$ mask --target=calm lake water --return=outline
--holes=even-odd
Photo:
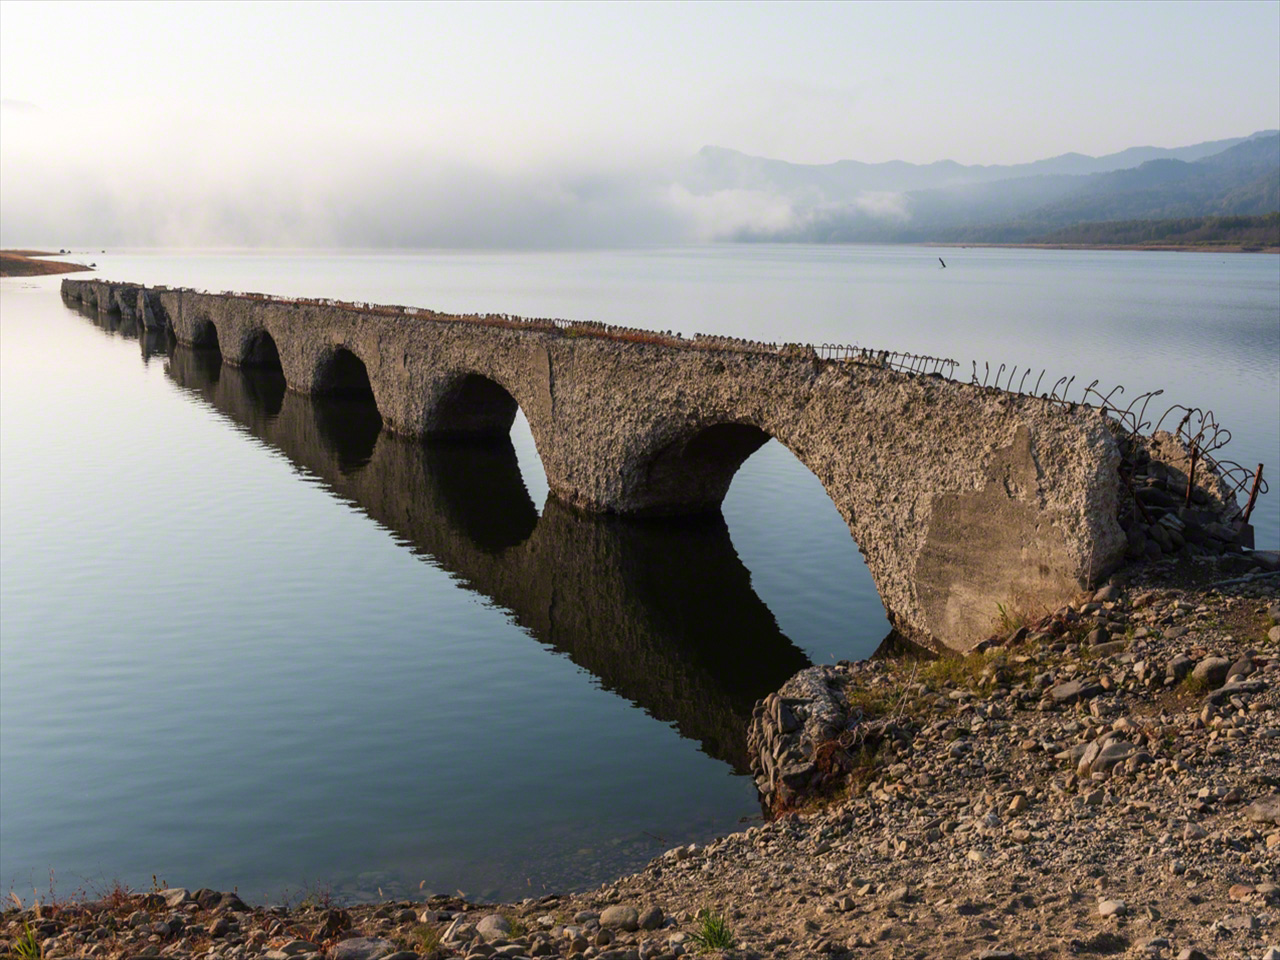
[[[221,368],[209,355],[141,342],[65,307],[55,277],[0,282],[0,883],[19,891],[46,887],[52,869],[62,892],[120,881],[232,888],[262,899],[318,881],[353,899],[423,890],[502,898],[599,883],[679,843],[708,839],[759,813],[744,761],[746,723],[753,702],[808,663],[870,655],[888,627],[859,552],[818,481],[776,442],[759,450],[736,476],[721,517],[693,523],[641,524],[579,516],[546,501],[546,482],[522,417],[508,447],[416,446],[379,434],[366,416],[285,393],[278,379]],[[764,339],[851,342],[1024,367],[1165,393],[1161,400],[1210,407],[1236,437],[1224,455],[1280,476],[1280,257],[951,249],[944,272],[928,247],[731,247],[572,253],[92,253],[105,278],[569,318]],[[1269,493],[1254,511],[1259,546],[1280,547],[1280,495]]]

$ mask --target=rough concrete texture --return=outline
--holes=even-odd
[[[781,442],[822,481],[864,555],[892,623],[904,634],[926,644],[964,650],[988,635],[1001,606],[1033,610],[1054,608],[1118,564],[1127,543],[1117,522],[1118,448],[1102,413],[927,376],[906,374],[872,364],[824,361],[804,352],[742,352],[657,337],[650,343],[582,328],[381,308],[65,279],[63,296],[111,312],[132,297],[134,313],[169,327],[181,344],[219,347],[224,364],[250,365],[275,352],[290,390],[310,394],[350,391],[362,380],[362,366],[387,429],[409,437],[500,434],[508,430],[517,405],[526,414],[554,496],[585,511],[643,515],[694,513],[717,509],[740,463],[771,436]]]

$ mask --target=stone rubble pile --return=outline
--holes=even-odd
[[[1177,436],[1161,430],[1151,437],[1122,438],[1121,488],[1119,521],[1128,539],[1125,558],[1130,561],[1158,560],[1169,555],[1212,556],[1253,547],[1253,528],[1243,520],[1237,498],[1221,477],[1209,470],[1202,460],[1197,463],[1188,503],[1188,485],[1191,462],[1190,452]]]

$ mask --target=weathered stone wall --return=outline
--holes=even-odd
[[[770,436],[782,442],[821,480],[861,548],[891,620],[905,635],[925,643],[965,649],[989,634],[1000,604],[1037,609],[1055,607],[1117,564],[1127,544],[1117,521],[1117,445],[1101,413],[922,375],[912,375],[869,364],[824,361],[802,354],[752,353],[618,339],[577,330],[523,328],[460,317],[242,296],[128,286],[186,344],[220,347],[223,362],[238,366],[256,356],[264,333],[274,341],[289,389],[307,394],[334,389],[335,357],[347,350],[362,362],[386,428],[409,437],[502,431],[518,403],[528,420],[554,496],[586,511],[631,514],[691,513],[716,509],[741,461]],[[103,307],[124,284],[66,279],[64,295]]]

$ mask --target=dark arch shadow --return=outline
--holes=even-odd
[[[383,423],[364,362],[349,349],[338,347],[327,356],[318,370],[313,403],[316,427],[321,438],[331,452],[336,455],[340,469],[349,473],[364,467],[372,457]]]
[[[287,389],[287,383],[283,374],[280,370],[267,367],[251,367],[243,370],[241,374],[245,390],[253,403],[267,416],[273,418],[280,414]]]
[[[427,433],[428,437],[440,439],[453,439],[484,440],[508,437],[518,409],[518,403],[509,391],[493,380],[471,372],[460,377],[444,392],[431,413]]]
[[[190,368],[197,376],[201,377],[210,385],[216,385],[222,376],[222,365],[220,353],[216,350],[187,348],[177,345],[173,349],[184,356]]]
[[[652,505],[639,512],[651,516],[718,512],[737,470],[750,456],[770,441],[769,435],[752,423],[716,423],[668,444],[657,452],[644,469],[644,499]]]
[[[282,366],[277,346],[270,333],[264,329],[258,331],[251,337],[240,365],[244,367],[271,370],[283,373]]]
[[[203,319],[196,322],[192,331],[191,347],[195,349],[217,351],[221,352],[217,328],[211,320]]]
[[[746,732],[754,704],[810,662],[779,629],[774,616],[755,593],[720,516],[650,521],[587,515],[552,501],[540,519],[525,489],[511,440],[420,444],[385,433],[376,436],[366,464],[350,471],[324,422],[323,404],[296,393],[286,392],[279,416],[266,415],[242,371],[228,366],[217,381],[192,359],[195,351],[178,350],[167,368],[170,377],[262,442],[283,452],[292,462],[389,531],[411,551],[451,574],[462,585],[505,609],[529,636],[591,673],[604,688],[628,700],[743,774],[748,772]]]
[[[483,551],[496,554],[527,541],[538,523],[538,513],[522,478],[515,448],[509,435],[481,442],[461,440],[428,444],[421,449],[425,470],[436,482],[442,504],[457,526]]]
[[[338,347],[330,352],[321,363],[316,376],[314,392],[318,395],[344,399],[374,401],[374,395],[366,365],[356,354],[344,347]]]
[[[373,400],[359,396],[327,395],[322,394],[314,397],[312,403],[316,430],[319,438],[331,454],[336,457],[339,468],[345,473],[351,473],[364,467],[372,457],[382,431],[382,419]]]

